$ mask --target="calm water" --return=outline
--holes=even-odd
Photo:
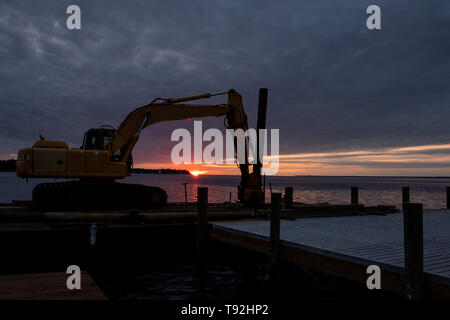
[[[111,259],[112,254],[104,254],[98,257],[95,267],[88,268],[89,272],[105,294],[112,300],[152,300],[237,301],[241,303],[247,301],[264,302],[289,301],[293,303],[308,300],[333,300],[340,301],[344,300],[389,301],[401,301],[402,296],[390,293],[383,290],[368,290],[364,284],[353,282],[314,270],[307,267],[283,263],[281,267],[281,279],[276,282],[271,281],[269,276],[270,270],[267,256],[254,253],[246,250],[229,247],[212,241],[212,247],[204,264],[200,263],[194,258],[195,254],[187,248],[171,249],[172,256],[163,256],[159,255],[157,260],[145,259],[140,258],[136,261],[136,255],[124,257],[119,261]],[[147,257],[154,257],[148,253]]]
[[[337,177],[302,176],[298,177],[266,177],[266,197],[269,201],[269,182],[273,192],[280,192],[287,186],[294,187],[294,201],[308,203],[316,203],[327,202],[335,204],[349,203],[350,199],[350,186],[356,186],[360,188],[359,198],[361,203],[368,205],[386,204],[399,206],[401,202],[401,186],[410,186],[411,202],[423,202],[425,209],[433,209],[444,208],[446,204],[446,197],[445,193],[446,187],[450,185],[450,178],[383,177]],[[209,198],[211,202],[220,202],[229,201],[229,195],[231,191],[233,202],[237,197],[237,188],[240,178],[236,176],[219,176],[207,175],[196,177],[188,175],[155,175],[137,174],[126,178],[122,181],[129,183],[138,183],[162,187],[166,190],[171,202],[184,202],[184,188],[183,183],[187,183],[188,201],[196,201],[196,189],[201,186],[209,188]],[[56,180],[54,179],[31,179],[27,182],[23,179],[16,177],[15,173],[3,172],[0,175],[0,203],[7,203],[13,200],[30,200],[33,187],[38,183]]]

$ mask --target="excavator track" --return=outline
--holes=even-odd
[[[167,200],[167,194],[162,188],[135,184],[130,184],[111,182],[88,182],[75,180],[71,181],[39,184],[33,189],[32,198],[34,206],[40,209],[72,210],[77,209],[104,209],[108,210],[125,209],[149,209],[160,208],[166,204]]]

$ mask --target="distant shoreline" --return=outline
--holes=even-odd
[[[167,169],[152,169],[136,168],[132,168],[129,173],[138,174],[189,174],[189,171],[185,170],[171,169],[165,168]],[[16,160],[12,159],[8,160],[0,160],[0,172],[15,172],[16,170]]]
[[[299,178],[317,177],[321,177],[360,178],[409,178],[424,179],[428,178],[443,179],[449,179],[450,176],[385,176],[349,175],[338,175],[334,176],[326,175],[296,175],[290,176],[276,175],[275,177],[280,178],[284,177]],[[189,170],[175,169],[153,169],[135,168],[130,169],[130,173],[137,174],[189,174]],[[16,160],[11,159],[9,160],[0,160],[0,172],[15,172]],[[227,175],[216,175],[214,176],[239,176],[239,174]],[[273,177],[274,176],[267,176],[267,178]],[[215,174],[207,174],[210,176]]]
[[[171,169],[150,169],[136,168],[132,168],[130,171],[130,173],[137,174],[189,174],[189,171],[185,170]]]

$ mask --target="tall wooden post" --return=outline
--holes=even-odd
[[[285,208],[289,209],[292,208],[293,200],[293,187],[285,187],[284,204]]]
[[[450,187],[447,187],[446,190],[446,200],[447,198],[446,204],[446,208],[449,209],[450,209]]]
[[[357,204],[359,203],[358,194],[358,188],[356,187],[351,187],[351,204]]]
[[[405,266],[408,283],[406,293],[409,300],[420,300],[424,298],[424,276],[423,253],[423,205],[418,203],[406,203],[404,206],[404,237],[405,259]]]
[[[259,130],[266,128],[266,120],[267,106],[268,88],[260,88],[259,91],[258,112],[257,121],[257,144],[256,148],[257,152],[257,162],[255,167],[254,165],[254,173],[259,176],[261,175],[262,161],[263,159],[258,155],[264,154],[264,150],[260,149]]]
[[[276,278],[279,274],[280,261],[280,221],[281,199],[281,193],[272,193],[271,198],[271,209],[270,232],[270,260],[271,276]]]
[[[198,218],[197,227],[197,251],[200,256],[204,255],[206,248],[206,243],[208,235],[208,188],[204,187],[198,187],[197,194],[197,214]]]

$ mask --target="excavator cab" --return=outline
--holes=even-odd
[[[84,136],[82,145],[80,149],[89,150],[102,150],[106,149],[106,145],[112,140],[116,129],[112,128],[107,128],[101,127],[103,128],[92,128],[87,131]]]
[[[108,126],[103,126],[100,128],[92,128],[85,132],[81,149],[88,150],[106,150],[108,144],[113,138],[115,134],[116,130],[115,128]],[[116,162],[120,161],[122,154],[122,150],[120,150],[111,156],[111,161]],[[128,169],[131,169],[133,161],[132,159],[132,155],[130,154],[126,162]]]

